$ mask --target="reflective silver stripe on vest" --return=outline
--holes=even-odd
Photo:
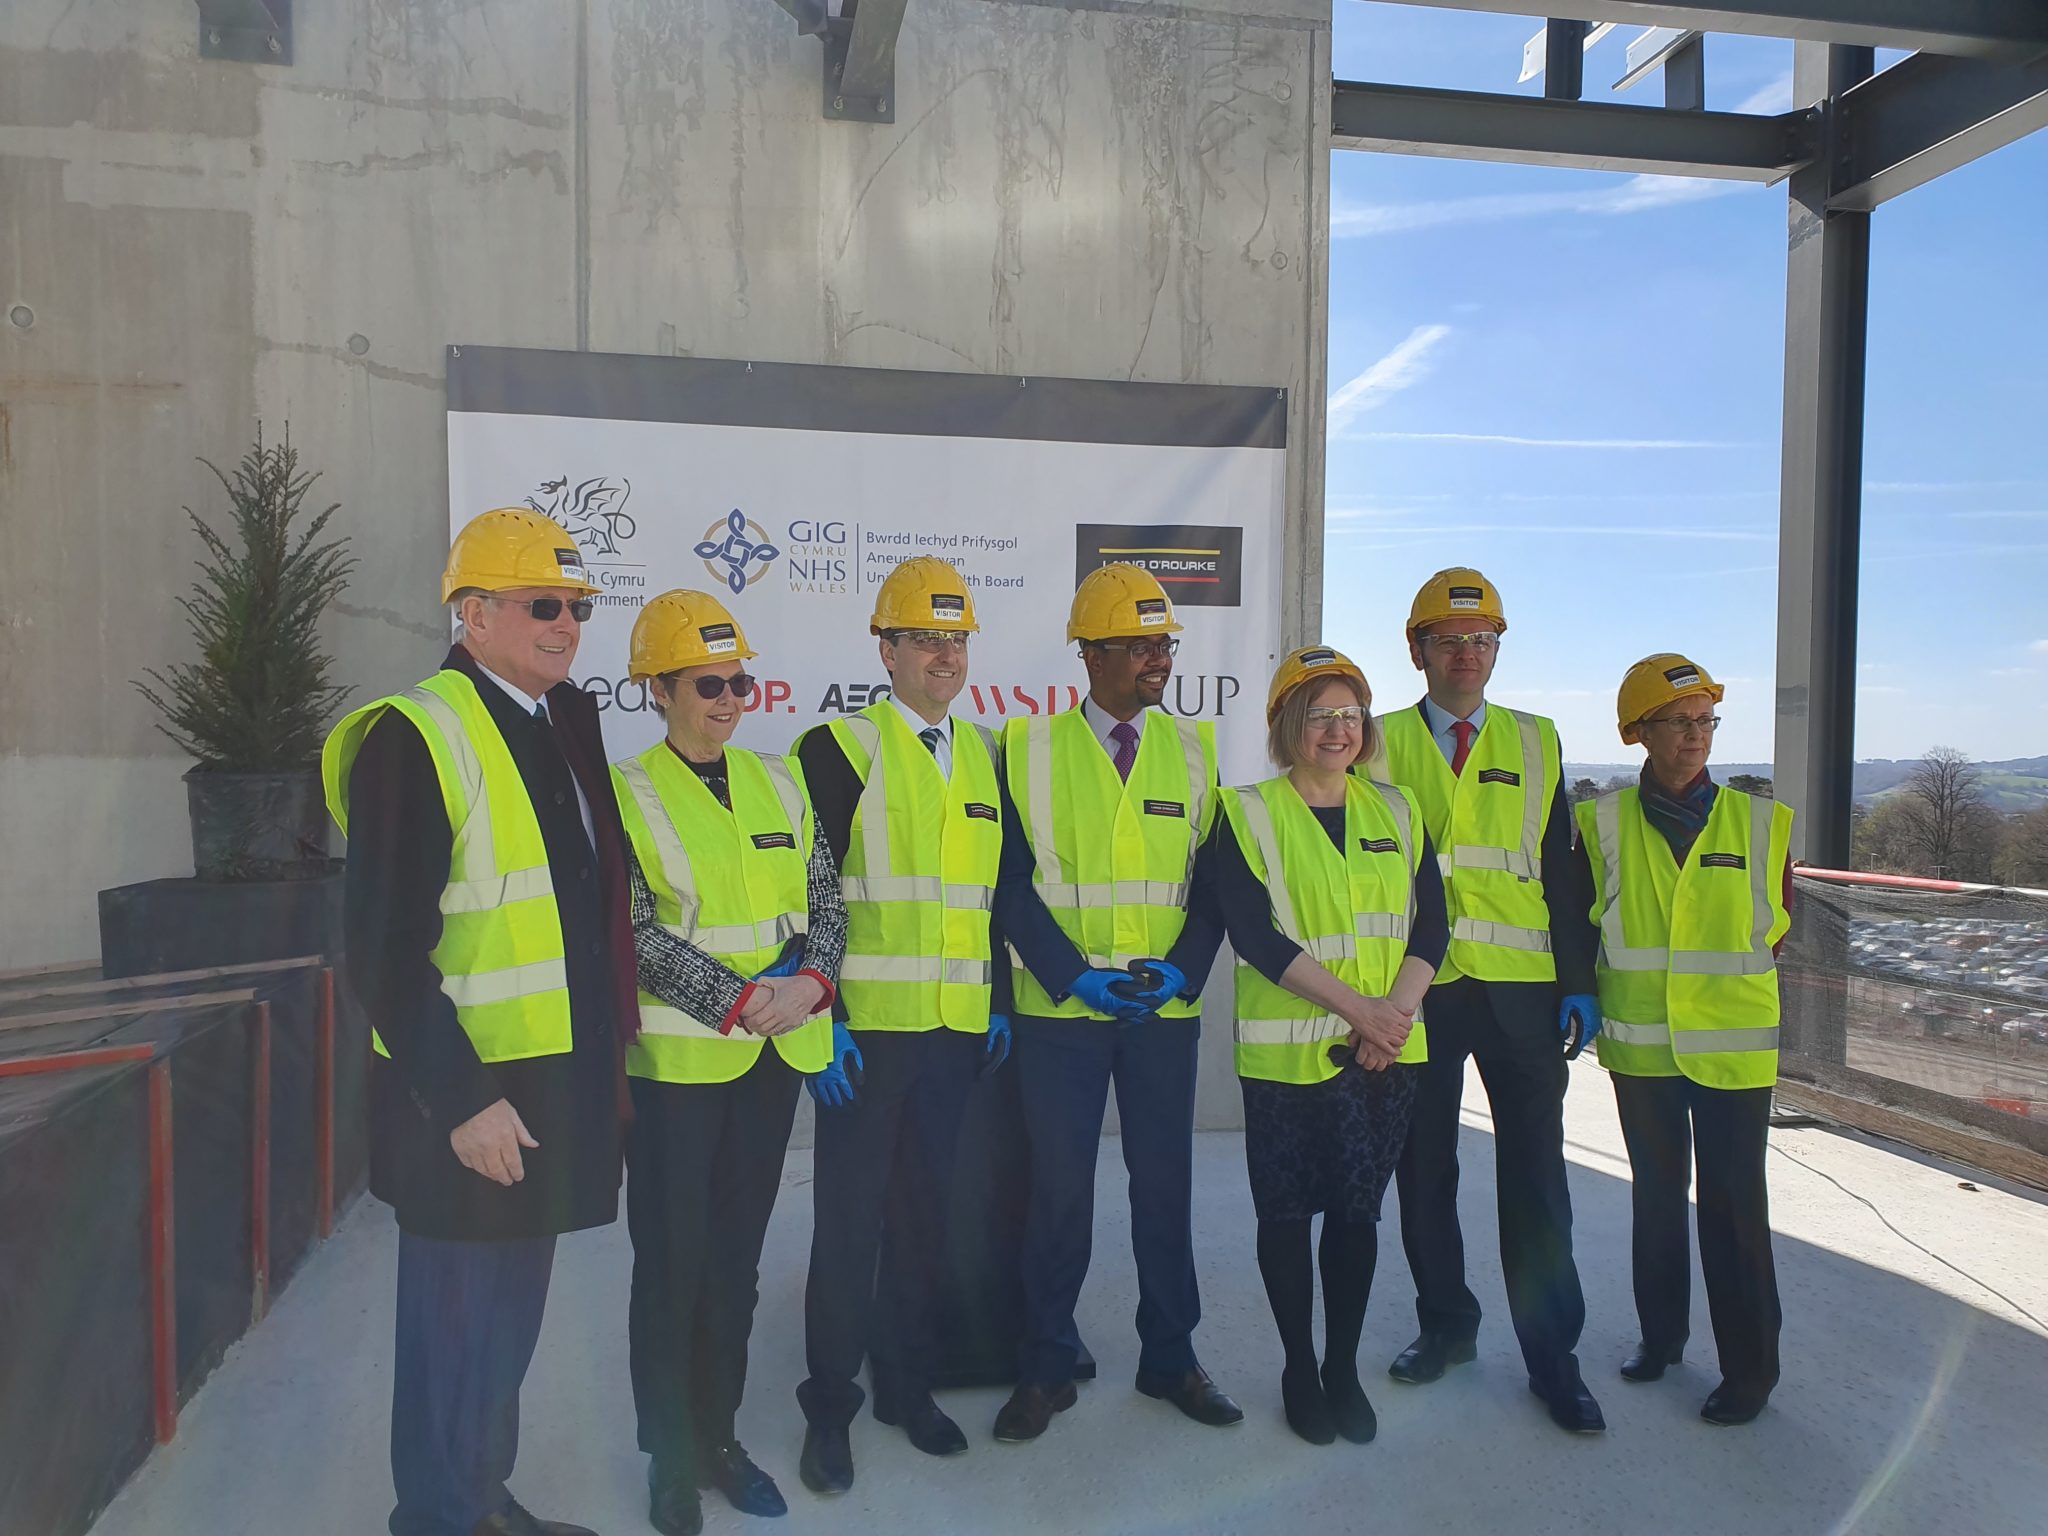
[[[689,855],[679,836],[644,763],[636,757],[617,765],[620,775],[627,785],[655,844],[661,873],[677,899],[686,922],[683,926],[685,935],[694,930],[694,917],[699,904]]]
[[[1769,1026],[1716,1029],[1681,1029],[1672,1036],[1672,1044],[1675,1054],[1696,1055],[1738,1052],[1776,1051],[1779,1047],[1779,1027]]]
[[[1191,882],[1195,862],[1202,839],[1202,829],[1210,791],[1206,760],[1202,747],[1198,726],[1194,722],[1172,721],[1182,749],[1189,786],[1188,848],[1183,875],[1183,885]]]
[[[1507,924],[1480,920],[1460,916],[1452,922],[1452,939],[1504,948],[1537,952],[1550,952],[1551,936],[1547,930],[1525,928]]]
[[[1547,762],[1543,749],[1541,734],[1534,717],[1513,713],[1520,737],[1524,764],[1524,817],[1520,852],[1530,868],[1540,868],[1542,818],[1548,805]],[[1465,849],[1458,849],[1459,863],[1464,863]]]
[[[1029,836],[1032,844],[1037,878],[1042,895],[1058,887],[1062,869],[1054,837],[1053,820],[1054,789],[1052,716],[1031,721],[1026,730],[1027,772],[1027,797],[1030,808]],[[1052,904],[1053,897],[1045,895],[1048,905]],[[1080,905],[1072,900],[1062,905]]]
[[[842,895],[847,902],[936,902],[941,899],[943,884],[938,876],[849,875],[841,877]]]
[[[1742,976],[1771,974],[1777,968],[1767,940],[1775,916],[1769,887],[1770,839],[1774,801],[1752,795],[1748,861],[1753,911],[1752,948],[1746,952],[1675,950],[1626,946],[1621,906],[1619,790],[1600,797],[1595,803],[1595,820],[1605,879],[1600,924],[1602,938],[1601,961],[1610,971],[1665,971],[1673,975]]]
[[[482,973],[443,976],[441,989],[459,1009],[480,1007],[563,990],[567,987],[565,960],[557,959]]]
[[[553,889],[549,869],[544,865],[510,872],[502,876],[449,882],[441,895],[440,910],[444,915],[469,914],[492,910],[508,904],[553,895]]]
[[[1542,860],[1520,851],[1473,845],[1459,845],[1448,855],[1439,855],[1439,863],[1444,873],[1449,874],[1453,868],[1500,871],[1534,880],[1541,880]]]
[[[1620,1044],[1630,1046],[1670,1046],[1672,1039],[1668,1023],[1630,1023],[1608,1018],[1602,1023],[1602,1036]]]
[[[788,939],[807,932],[806,916],[802,914],[785,914],[758,923],[710,926],[657,924],[661,929],[677,939],[714,956],[738,955],[770,948],[780,948]]]
[[[1408,872],[1406,905],[1402,929],[1399,935],[1387,935],[1406,939],[1416,911],[1414,872],[1419,862],[1411,840],[1410,808],[1406,796],[1399,788],[1387,783],[1368,780],[1380,795],[1396,826],[1396,833],[1404,868]],[[1366,936],[1362,927],[1359,935]]]
[[[1237,798],[1265,870],[1265,881],[1276,926],[1282,935],[1308,950],[1320,961],[1331,957],[1316,951],[1316,943],[1303,937],[1287,881],[1269,805],[1254,786],[1242,786],[1237,791]],[[1355,955],[1355,944],[1348,941],[1350,936],[1336,936],[1343,947],[1338,958],[1349,958]]]
[[[1312,1017],[1296,1019],[1238,1019],[1235,1024],[1235,1037],[1238,1043],[1249,1045],[1302,1045],[1349,1037],[1350,1027],[1335,1014],[1321,1013]]]
[[[452,829],[457,840],[463,843],[464,884],[480,884],[496,880],[498,873],[491,809],[481,758],[458,713],[443,697],[422,685],[415,685],[404,694],[435,722],[449,751],[469,809],[463,826]],[[473,906],[442,906],[444,912],[480,910]]]
[[[841,981],[870,982],[939,983],[966,986],[988,986],[992,978],[992,964],[987,961],[931,957],[865,955],[848,954],[842,962],[839,973]]]
[[[1406,914],[1374,913],[1355,914],[1356,925],[1355,932],[1357,938],[1369,940],[1407,940],[1410,930],[1410,917]]]
[[[804,839],[805,817],[805,798],[788,763],[782,757],[758,754],[756,759],[765,770],[781,804],[791,831],[798,839],[800,848]]]
[[[862,812],[878,811],[883,814],[862,814],[862,845],[866,875],[872,878],[887,878],[891,869],[886,803],[885,768],[878,727],[873,720],[863,715],[853,715],[843,722],[869,757],[869,771],[860,799]],[[902,897],[892,899],[937,899],[935,895],[927,898]],[[858,899],[846,891],[846,899]],[[868,897],[875,900],[893,898]]]
[[[754,1037],[737,1029],[730,1035],[723,1034],[716,1027],[707,1024],[684,1011],[643,1001],[640,1005],[641,1034],[671,1037],[695,1037],[712,1040],[742,1043]]]
[[[1770,879],[1770,838],[1775,800],[1752,795],[1750,799],[1751,819],[1749,865],[1753,911],[1752,958],[1765,961],[1764,970],[1775,969],[1775,956],[1770,953],[1768,937],[1774,918]]]
[[[1185,905],[1188,887],[1185,883],[1137,881],[1041,884],[1035,887],[1047,907],[1094,908],[1142,905],[1180,907]]]

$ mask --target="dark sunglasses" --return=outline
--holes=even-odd
[[[743,672],[727,677],[712,675],[699,676],[693,680],[695,690],[700,698],[707,701],[716,700],[729,689],[734,697],[743,702],[755,685],[756,679],[749,674]]]
[[[526,608],[535,620],[548,623],[560,617],[565,605],[564,600],[556,597],[546,597],[530,600],[518,600],[492,594],[490,601]],[[589,621],[594,611],[594,600],[586,596],[566,601],[570,613],[579,623]]]

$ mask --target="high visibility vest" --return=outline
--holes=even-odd
[[[1551,720],[1490,704],[1461,775],[1453,774],[1419,707],[1381,716],[1382,754],[1364,768],[1365,776],[1408,788],[1418,803],[1441,868],[1451,926],[1449,949],[1435,980],[1439,984],[1467,975],[1492,982],[1549,982],[1556,977],[1543,881],[1541,845],[1562,771],[1558,736]]]
[[[1597,973],[1603,1028],[1597,1047],[1602,1066],[1628,1076],[1684,1076],[1711,1088],[1766,1088],[1776,1082],[1780,999],[1773,947],[1791,926],[1783,898],[1793,812],[1775,801],[1720,787],[1702,834],[1680,866],[1663,836],[1643,817],[1638,789],[1629,787],[1580,804],[1575,811],[1597,890],[1592,915],[1602,934]]]
[[[702,779],[662,741],[611,770],[624,825],[655,903],[655,920],[664,930],[750,979],[776,962],[787,940],[808,930],[808,866],[815,833],[812,810],[795,762],[730,747],[725,752],[731,811],[722,806]],[[666,1083],[716,1084],[739,1078],[755,1064],[765,1041],[735,1024],[730,1034],[719,1034],[720,1019],[699,1019],[640,991],[641,1033],[626,1052],[625,1067],[629,1075]],[[808,1075],[823,1070],[831,1060],[830,1007],[773,1043],[789,1066]]]
[[[1408,791],[1347,777],[1343,850],[1339,851],[1287,776],[1222,791],[1222,805],[1252,873],[1267,885],[1275,926],[1342,981],[1368,996],[1387,996],[1402,965],[1415,912],[1414,877],[1420,861],[1419,814]],[[1342,1069],[1328,1057],[1330,1044],[1351,1037],[1346,1021],[1276,983],[1240,959],[1235,968],[1235,1070],[1243,1077],[1302,1084],[1326,1081]],[[1397,1060],[1403,1063],[1426,1061],[1425,1028],[1418,1021]]]
[[[1147,710],[1130,779],[1121,782],[1111,759],[1080,708],[1006,723],[1001,749],[1007,783],[1034,856],[1033,885],[1057,924],[1093,967],[1122,968],[1135,959],[1165,957],[1183,926],[1194,857],[1216,814],[1217,762],[1212,723],[1178,720],[1158,710]],[[1027,1016],[1094,1017],[1077,998],[1056,1002],[1021,962],[1014,969],[1015,1008]],[[1157,1009],[1164,1018],[1198,1016],[1200,1003],[1174,999]]]
[[[990,1015],[991,954],[990,915],[1001,852],[1002,828],[993,736],[978,724],[954,722],[950,780],[894,703],[886,700],[828,724],[829,731],[865,785],[856,805],[841,879],[849,922],[847,948],[839,979],[850,1028],[923,1032],[942,1027],[966,1033],[985,1033]]]
[[[322,776],[327,807],[345,836],[349,832],[349,775],[370,728],[391,709],[411,720],[430,752],[452,835],[450,869],[440,900],[442,932],[429,957],[480,1060],[491,1063],[569,1053],[573,1044],[562,927],[542,833],[525,783],[473,680],[449,668],[403,693],[375,701],[345,717],[331,732],[322,751]],[[388,1057],[389,1051],[373,1029],[373,1049]]]

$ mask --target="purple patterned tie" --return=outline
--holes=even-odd
[[[1110,733],[1111,739],[1117,743],[1113,761],[1120,778],[1126,781],[1135,761],[1139,737],[1137,729],[1130,722],[1118,722]]]

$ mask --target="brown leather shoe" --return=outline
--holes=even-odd
[[[1033,1441],[1044,1433],[1055,1414],[1073,1407],[1078,1399],[1074,1383],[1070,1380],[1050,1391],[1040,1385],[1020,1383],[996,1417],[993,1432],[995,1440],[1012,1443]]]
[[[1244,1416],[1239,1406],[1216,1386],[1204,1369],[1196,1366],[1180,1377],[1157,1376],[1141,1371],[1136,1378],[1136,1390],[1147,1396],[1172,1402],[1183,1414],[1199,1423],[1213,1427],[1227,1427],[1241,1423]]]
[[[474,1527],[472,1536],[596,1536],[587,1528],[562,1522],[538,1519],[513,1500],[508,1500],[505,1508],[481,1521]]]

